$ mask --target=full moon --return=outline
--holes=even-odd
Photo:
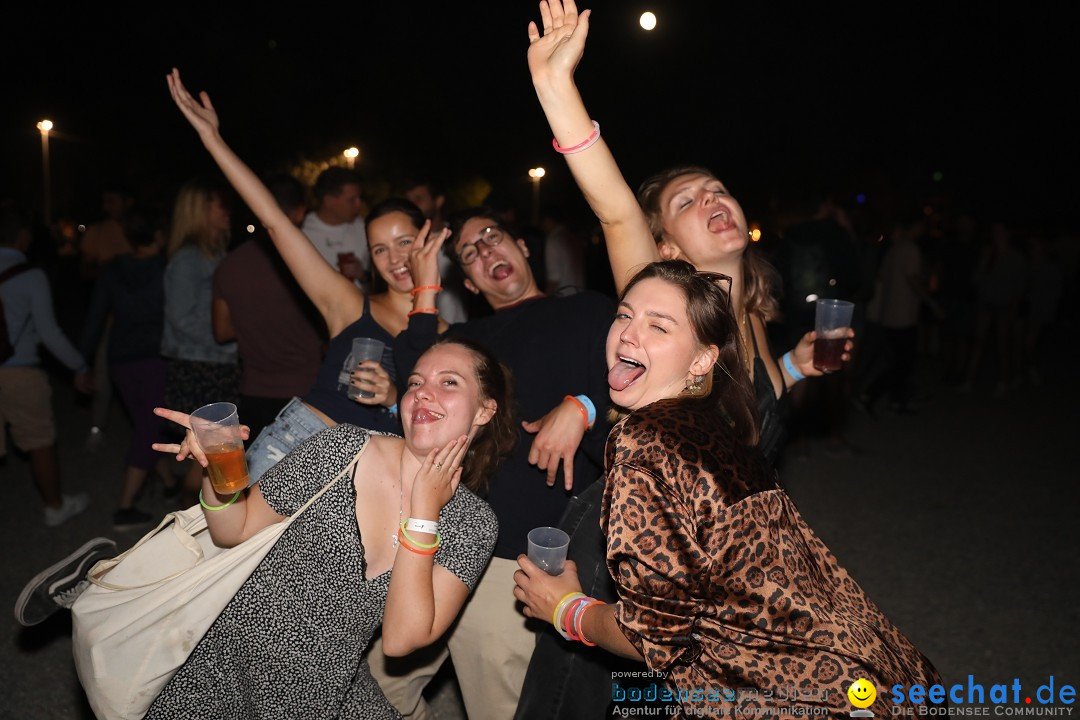
[[[657,21],[656,16],[651,12],[646,12],[641,15],[639,22],[642,28],[647,31],[651,31],[656,27]]]

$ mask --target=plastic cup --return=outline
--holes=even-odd
[[[843,365],[842,357],[852,319],[854,303],[833,299],[818,299],[816,306],[816,317],[815,326],[816,338],[814,346],[813,366],[826,374],[840,370]]]
[[[559,575],[563,572],[570,538],[566,532],[557,528],[544,526],[533,529],[528,534],[528,559],[550,575]]]
[[[361,362],[369,360],[381,361],[385,346],[382,341],[372,338],[354,338],[352,344],[350,372],[358,369]],[[374,397],[374,392],[362,390],[350,384],[347,387],[347,395],[350,399]]]
[[[190,414],[191,427],[208,460],[208,472],[215,492],[219,495],[231,495],[247,487],[250,480],[236,407],[233,403],[221,402],[204,405]]]

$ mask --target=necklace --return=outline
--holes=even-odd
[[[397,526],[399,530],[403,519],[403,461],[404,449],[403,447],[401,462],[399,462],[399,522]],[[391,537],[392,547],[396,550],[399,543],[399,537],[398,532],[396,529]]]

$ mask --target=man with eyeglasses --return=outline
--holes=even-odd
[[[611,424],[604,418],[608,395],[604,341],[614,313],[614,303],[606,296],[589,291],[560,296],[543,294],[530,269],[526,244],[501,225],[493,210],[477,207],[451,219],[451,235],[442,250],[462,267],[467,291],[482,295],[495,311],[492,315],[451,326],[447,333],[467,336],[485,345],[511,370],[522,427],[516,450],[493,474],[487,499],[498,516],[500,531],[493,559],[443,646],[428,650],[425,659],[406,658],[389,662],[390,675],[378,644],[369,657],[372,671],[389,698],[407,718],[431,717],[419,693],[450,652],[470,720],[505,720],[513,716],[536,639],[512,596],[517,556],[527,551],[527,533],[535,527],[557,526],[569,501],[602,475],[604,443]],[[393,352],[406,377],[415,359],[435,340],[437,333],[435,307],[438,247],[433,244],[415,250],[410,265],[417,290],[409,327],[397,337]]]

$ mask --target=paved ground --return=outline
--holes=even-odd
[[[986,393],[962,397],[926,379],[918,416],[853,417],[848,437],[857,451],[849,456],[829,455],[821,443],[791,448],[782,465],[783,481],[813,527],[884,610],[935,663],[947,682],[962,682],[970,674],[988,686],[1018,678],[1025,688],[1034,688],[1053,675],[1057,683],[1080,684],[1080,569],[1076,529],[1077,477],[1073,452],[1078,446],[1080,393],[1073,353],[1060,348],[1043,375],[1053,381],[1037,388],[1020,388],[997,400]],[[137,540],[138,532],[114,533],[110,523],[128,429],[119,408],[112,413],[105,446],[96,454],[86,454],[81,446],[90,411],[58,382],[55,400],[61,424],[61,460],[67,489],[88,491],[94,499],[89,511],[58,529],[45,528],[24,459],[11,454],[1,465],[6,555],[0,575],[0,604],[11,609],[24,581],[92,535],[115,536],[123,547]],[[0,718],[91,718],[70,661],[70,618],[63,612],[35,629],[18,628],[7,609],[9,621],[0,624],[0,687],[4,688]],[[438,688],[436,706],[441,720],[463,718],[451,680]],[[160,514],[169,509],[158,494],[142,502],[144,508]]]

